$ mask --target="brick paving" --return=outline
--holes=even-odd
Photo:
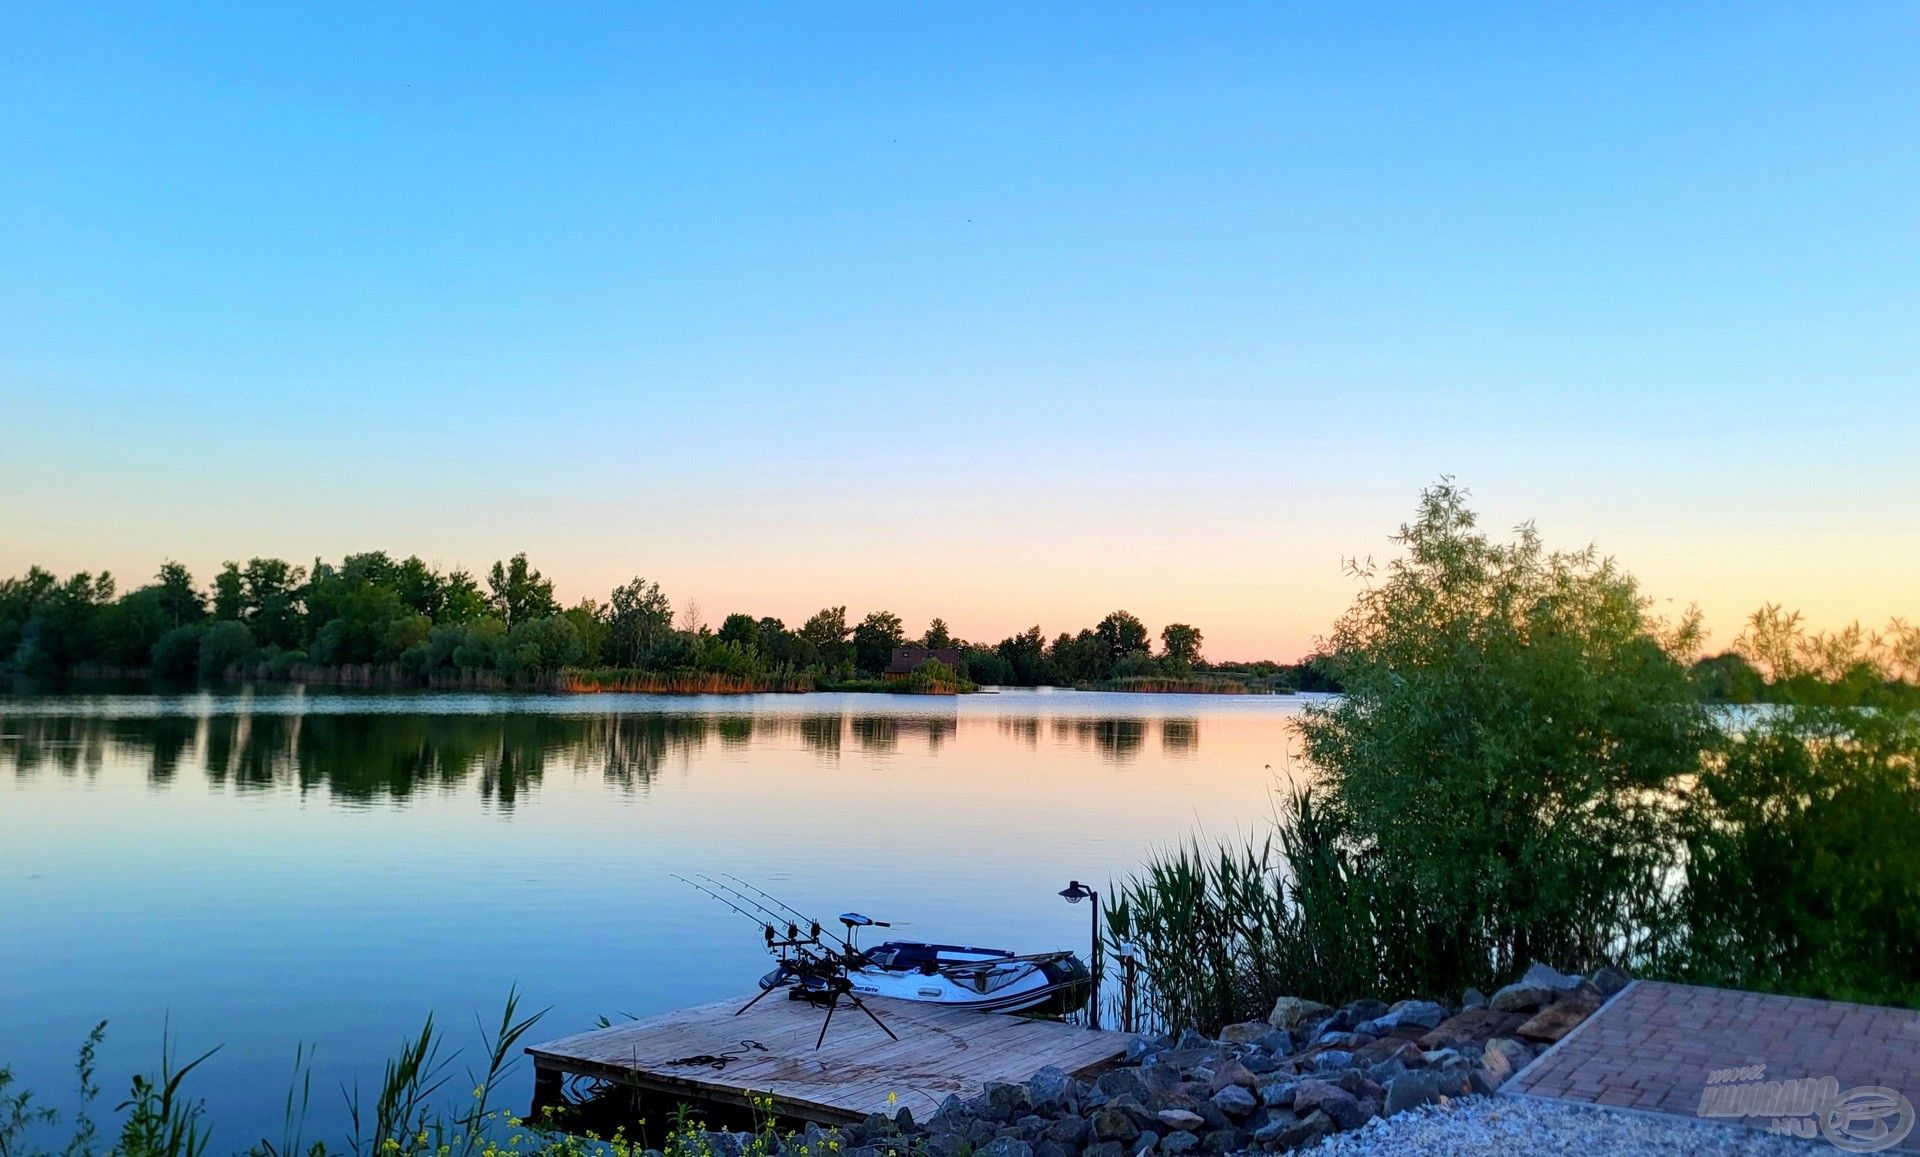
[[[1907,1010],[1641,980],[1616,996],[1568,1037],[1513,1078],[1503,1092],[1696,1118],[1710,1072],[1764,1065],[1764,1081],[1834,1077],[1842,1091],[1858,1086],[1887,1086],[1920,1105],[1920,1013]],[[1746,1123],[1765,1128],[1768,1118],[1745,1118]],[[1920,1130],[1906,1144],[1920,1143]]]

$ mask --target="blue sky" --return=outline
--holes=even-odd
[[[1379,551],[1424,484],[1450,473],[1472,488],[1491,526],[1535,518],[1552,542],[1614,552],[1662,599],[1703,605],[1720,642],[1763,600],[1804,607],[1818,624],[1920,613],[1920,6],[1382,6],[174,6],[22,4],[0,9],[0,573],[39,563],[139,577],[171,554],[205,575],[223,559],[388,548],[475,567],[524,548],[576,598],[642,572],[715,618],[736,608],[797,618],[827,602],[945,617],[967,635],[1081,626],[1115,607],[1200,623],[1218,657],[1297,654],[1351,596],[1339,559]]]

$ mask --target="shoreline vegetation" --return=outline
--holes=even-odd
[[[0,675],[45,682],[113,678],[182,682],[281,682],[321,686],[695,694],[837,691],[954,695],[992,686],[1205,693],[1272,693],[1338,690],[1320,656],[1296,663],[1207,661],[1200,628],[1171,622],[1154,635],[1136,615],[1116,610],[1094,626],[1048,638],[1038,625],[994,643],[959,640],[938,617],[912,637],[898,615],[878,609],[853,622],[844,605],[824,608],[793,629],[776,617],[733,613],[711,626],[693,601],[676,610],[658,584],[636,577],[601,601],[589,598],[563,609],[549,581],[521,554],[494,564],[484,578],[377,551],[304,567],[268,557],[228,563],[205,589],[176,561],[162,564],[152,582],[122,594],[111,574],[82,572],[63,579],[40,567],[0,581]],[[930,659],[911,671],[891,670],[896,651],[909,645],[939,652],[952,663]]]
[[[1246,843],[1174,848],[1106,889],[1104,951],[1128,950],[1140,967],[1125,1013],[1168,1035],[1140,1040],[1141,1051],[1219,1045],[1288,1053],[1305,1014],[1344,1018],[1345,1043],[1364,1050],[1386,1019],[1445,1015],[1453,1002],[1536,1007],[1621,975],[1920,1008],[1920,842],[1920,634],[1898,622],[1883,633],[1808,633],[1797,617],[1770,606],[1753,616],[1728,661],[1698,662],[1699,618],[1660,621],[1630,575],[1594,551],[1549,552],[1529,525],[1501,543],[1478,531],[1462,490],[1444,482],[1423,494],[1418,515],[1395,536],[1405,557],[1358,575],[1364,588],[1333,629],[1325,662],[1343,696],[1309,706],[1301,734],[1317,780],[1285,801],[1269,832]],[[504,1062],[535,1017],[520,1017],[511,996],[469,1101],[447,1094],[450,1064],[432,1022],[388,1064],[378,1098],[365,1106],[354,1092],[345,1142],[306,1138],[304,1086],[289,1094],[287,1138],[253,1145],[256,1157],[374,1157],[718,1157],[827,1157],[843,1148],[837,1133],[778,1134],[772,1104],[756,1102],[752,1133],[713,1134],[682,1113],[650,1151],[647,1133],[577,1136],[491,1107]],[[89,1116],[98,1030],[80,1054],[81,1106],[67,1153],[205,1157],[211,1129],[180,1083],[192,1071],[165,1050],[158,1074],[134,1078],[118,1143],[103,1145]],[[1374,1093],[1315,1081],[1319,1118],[1293,1103],[1239,1100],[1241,1123],[1215,1129],[1237,1146],[1281,1150],[1353,1123],[1337,1116]],[[37,1154],[26,1134],[58,1123],[0,1070],[0,1153]],[[1776,709],[1734,715],[1714,709],[1732,690]],[[1067,1157],[1095,1155],[1089,1136],[1076,1130]],[[644,666],[600,685],[632,685],[655,676]],[[1591,981],[1539,969],[1541,959],[1590,973]]]

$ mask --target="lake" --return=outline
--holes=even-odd
[[[476,1015],[495,1018],[510,985],[550,1012],[529,1039],[548,1039],[613,1019],[748,993],[769,964],[754,926],[673,876],[731,872],[826,920],[849,909],[894,922],[903,938],[1086,952],[1088,910],[1056,895],[1072,877],[1102,888],[1169,843],[1234,836],[1266,823],[1296,747],[1290,726],[1316,697],[1198,696],[1016,691],[951,699],[877,695],[698,697],[325,693],[278,688],[218,694],[0,696],[0,1061],[50,1103],[71,1106],[73,1053],[96,1020],[110,1021],[100,1067],[104,1108],[119,1102],[130,1072],[156,1064],[167,1025],[185,1056],[223,1046],[193,1079],[210,1108],[216,1153],[277,1136],[296,1045],[317,1048],[311,1131],[330,1138],[345,1132],[341,1084],[377,1085],[381,1063],[430,1011],[473,1053]],[[532,1079],[523,1064],[508,1101],[524,1109]]]

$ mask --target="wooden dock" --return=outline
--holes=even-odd
[[[609,1081],[661,1097],[739,1107],[753,1094],[771,1094],[784,1115],[831,1125],[855,1121],[875,1112],[891,1115],[904,1106],[924,1120],[950,1093],[969,1098],[990,1081],[1020,1082],[1047,1065],[1080,1075],[1122,1056],[1129,1036],[1057,1022],[870,997],[865,1001],[900,1039],[892,1040],[856,1008],[841,1005],[820,1048],[814,1048],[825,1010],[810,1004],[772,996],[739,1017],[735,1014],[751,997],[743,997],[677,1011],[528,1047],[536,1068],[536,1086],[551,1095],[570,1076]],[[687,1062],[691,1057],[735,1055],[723,1068]]]

